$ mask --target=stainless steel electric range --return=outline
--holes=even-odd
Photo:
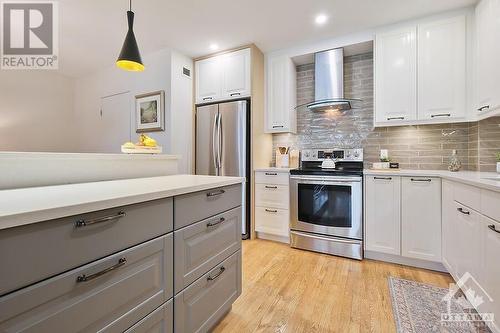
[[[301,156],[301,168],[291,170],[290,208],[290,229],[291,246],[297,248],[347,257],[361,260],[363,256],[363,217],[362,212],[363,149],[315,149],[313,150],[303,150]]]

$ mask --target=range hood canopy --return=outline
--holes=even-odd
[[[334,110],[345,111],[353,108],[352,102],[362,101],[358,99],[350,99],[344,98],[344,81],[343,60],[344,54],[343,47],[331,50],[319,52],[315,54],[315,101],[298,106],[297,108],[306,107],[313,111],[321,111]]]

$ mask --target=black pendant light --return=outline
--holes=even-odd
[[[120,68],[129,71],[143,71],[145,67],[142,62],[142,61],[137,43],[133,30],[134,16],[134,12],[132,12],[131,4],[132,0],[130,0],[130,9],[127,13],[128,25],[128,31],[122,48],[116,64]]]

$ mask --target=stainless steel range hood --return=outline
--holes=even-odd
[[[344,98],[344,81],[343,60],[344,54],[343,47],[331,50],[315,53],[315,100],[305,105],[308,109],[315,111],[336,110],[344,111],[352,108],[351,102],[360,100]]]

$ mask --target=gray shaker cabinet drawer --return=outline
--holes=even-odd
[[[232,304],[241,293],[241,251],[238,251],[218,265],[212,270],[193,283],[183,291],[175,296],[174,303],[174,331],[179,333],[206,332],[210,330],[231,308]]]
[[[177,293],[186,287],[226,258],[241,248],[241,206],[231,210],[176,231],[174,233],[175,260],[174,267],[174,291]]]
[[[32,332],[41,333],[66,332],[123,332],[163,304],[170,298],[172,286],[172,262],[173,238],[171,234],[147,242],[39,283],[0,298],[0,332]]]
[[[173,298],[166,303],[161,306],[129,329],[124,332],[126,333],[173,333]]]
[[[235,185],[212,189],[174,197],[175,212],[174,219],[175,229],[178,229],[196,222],[207,218],[241,205],[242,203],[242,187],[240,183]]]
[[[0,275],[0,295],[5,294],[12,291],[82,265],[143,242],[165,234],[173,229],[173,198],[168,198],[127,206],[110,209],[13,228],[0,231],[0,267],[5,268]]]

